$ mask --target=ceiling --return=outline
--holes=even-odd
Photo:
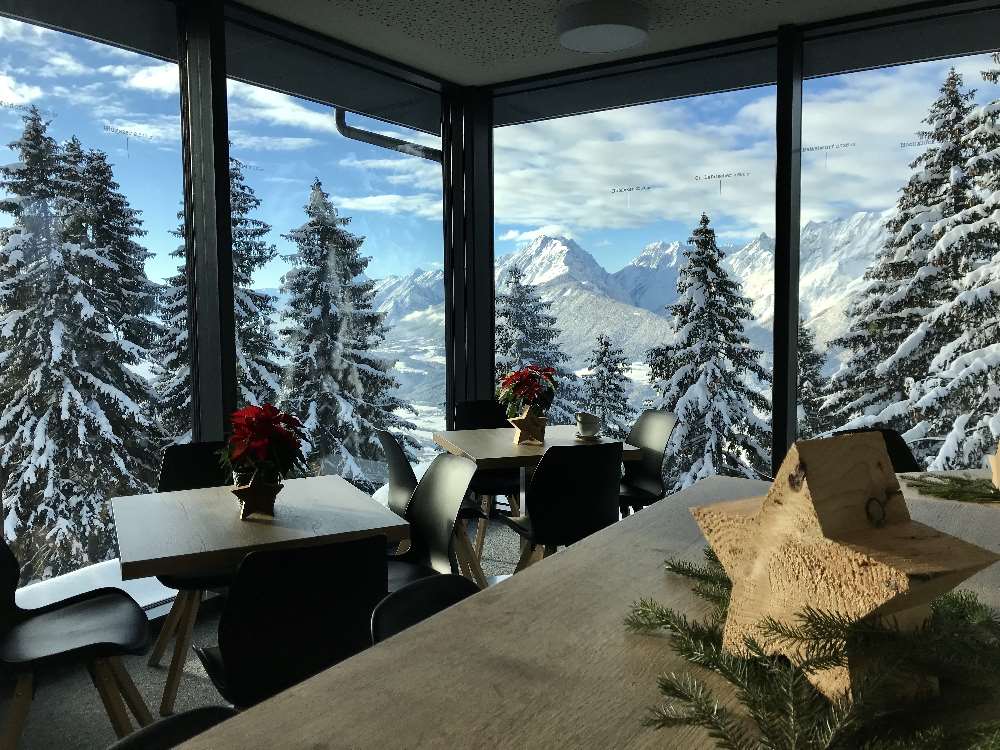
[[[462,85],[484,85],[560,71],[772,31],[782,24],[804,24],[912,4],[913,0],[641,0],[650,10],[650,37],[644,45],[614,54],[582,54],[561,48],[555,29],[558,7],[577,0],[239,0],[247,6],[447,80]]]

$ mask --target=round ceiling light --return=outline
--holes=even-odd
[[[587,53],[607,53],[627,49],[643,43],[648,38],[648,9],[640,3],[629,0],[585,0],[564,6],[560,11],[557,20],[557,28],[561,45],[571,50]]]

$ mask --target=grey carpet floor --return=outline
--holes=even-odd
[[[94,750],[108,747],[116,740],[98,695],[85,668],[78,666],[46,671],[36,677],[36,691],[19,747],[25,750]],[[507,527],[492,523],[484,545],[482,564],[487,576],[511,574],[519,554],[518,536]],[[187,660],[176,703],[177,712],[201,706],[224,704],[193,651]],[[145,656],[124,658],[125,665],[153,713],[157,714],[167,671],[168,657],[159,668],[147,666]],[[213,602],[205,602],[195,630],[195,644],[212,645],[216,643],[218,608]],[[6,718],[7,704],[13,685],[11,681],[0,677],[0,723]]]

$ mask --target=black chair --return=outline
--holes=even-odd
[[[34,609],[23,609],[16,604],[15,595],[21,567],[7,544],[0,539],[0,672],[16,677],[16,686],[5,718],[0,726],[0,747],[16,747],[33,698],[35,675],[41,669],[54,665],[81,663],[87,666],[117,736],[122,738],[133,731],[126,704],[142,727],[150,724],[153,717],[121,661],[121,656],[143,654],[149,644],[149,623],[144,611],[130,596],[118,589],[102,588]]]
[[[417,480],[410,464],[400,444],[390,432],[383,430],[377,430],[376,434],[381,444],[386,458],[388,469],[388,508],[398,515],[405,518],[407,509],[413,492],[417,485]]]
[[[187,711],[158,721],[134,733],[110,746],[107,750],[170,750],[230,718],[238,714],[235,709],[223,706],[206,706]]]
[[[676,417],[672,412],[656,410],[646,410],[639,417],[626,439],[627,443],[640,449],[641,453],[640,460],[626,462],[619,490],[619,513],[624,517],[663,498],[667,492],[663,482],[663,466],[666,447],[676,422]]]
[[[477,584],[462,576],[449,574],[444,574],[417,580],[398,590],[389,594],[374,610],[371,623],[372,643],[376,644],[402,631],[468,597],[480,590]]]
[[[914,472],[923,472],[926,468],[921,466],[900,433],[894,429],[877,427],[869,427],[837,431],[832,434],[835,436],[871,432],[881,433],[885,443],[888,455],[895,473]]]
[[[459,527],[456,533],[458,514],[476,469],[475,463],[465,458],[449,454],[437,456],[425,472],[414,491],[405,516],[410,525],[410,547],[406,552],[388,561],[388,591],[396,591],[413,581],[440,573],[462,573],[462,563],[473,553],[468,538]]]
[[[176,639],[161,702],[160,713],[165,716],[172,713],[185,661],[191,646],[193,629],[204,593],[208,590],[224,588],[231,584],[232,571],[219,574],[199,576],[158,576],[158,580],[166,587],[179,591],[162,625],[148,660],[149,666],[158,666],[171,639]],[[191,490],[232,484],[232,474],[221,465],[219,453],[226,443],[219,441],[170,445],[164,451],[157,488],[159,492]]]
[[[522,538],[522,555],[516,570],[521,570],[529,564],[536,547],[543,546],[545,555],[553,553],[558,546],[568,546],[618,521],[618,498],[623,446],[620,442],[577,446],[554,446],[547,449],[538,464],[526,493],[526,515],[505,520]]]
[[[386,596],[385,536],[376,537],[302,548],[256,551],[245,556],[231,585],[218,625],[218,647],[194,649],[222,697],[240,709],[251,706],[370,646],[370,625],[373,609]]]

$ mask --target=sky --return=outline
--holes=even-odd
[[[741,243],[773,230],[774,168],[774,88],[762,87],[496,129],[495,134],[495,234],[497,255],[511,252],[541,233],[572,236],[611,272],[625,265],[650,241],[686,240],[703,210],[710,215],[722,242]],[[0,135],[6,143],[19,135],[24,106],[37,104],[51,121],[51,133],[60,141],[76,134],[86,146],[108,152],[126,197],[143,213],[146,246],[154,253],[146,269],[156,281],[175,273],[176,226],[182,188],[177,70],[174,64],[15,21],[0,18]],[[367,274],[375,278],[441,266],[442,251],[440,168],[436,163],[346,139],[336,133],[331,108],[232,80],[228,86],[231,153],[246,165],[244,175],[263,203],[258,216],[273,227],[269,238],[283,254],[293,249],[280,235],[301,224],[310,184],[317,176],[341,213],[352,218],[350,229],[366,238],[363,250],[373,258]],[[920,151],[915,134],[950,65],[954,64],[983,100],[1000,96],[978,73],[990,65],[987,55],[911,65],[807,81],[804,88],[802,220],[819,221],[890,208],[909,173],[908,162]],[[436,147],[438,138],[351,114],[351,123]],[[278,258],[260,272],[255,282],[262,287],[276,287],[287,264]]]

